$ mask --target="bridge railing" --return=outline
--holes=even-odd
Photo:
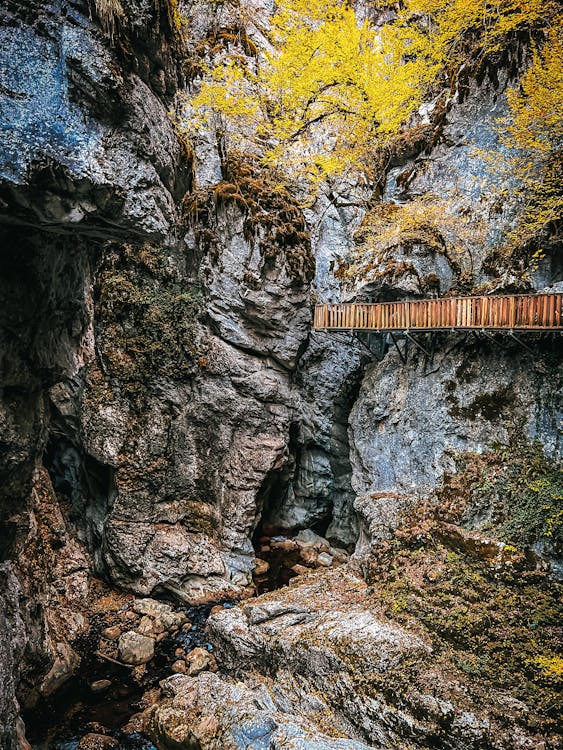
[[[316,305],[313,327],[322,330],[365,330],[386,331],[464,329],[494,329],[530,330],[563,329],[563,294],[546,293],[534,295],[510,295],[461,297],[380,303],[349,303]]]

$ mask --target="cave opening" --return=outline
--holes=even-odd
[[[101,558],[102,535],[104,522],[116,496],[115,468],[97,460],[80,449],[65,435],[51,431],[43,458],[43,463],[49,474],[55,492],[61,503],[62,507],[67,509],[69,520],[81,541],[85,542],[94,559],[94,567],[98,573],[103,573],[103,564]]]
[[[292,578],[320,567],[326,567],[343,562],[352,550],[354,544],[340,541],[338,537],[330,538],[330,528],[340,528],[334,514],[334,490],[340,491],[341,477],[335,475],[333,463],[325,450],[312,441],[304,438],[303,426],[296,421],[290,425],[288,445],[288,459],[282,468],[268,473],[257,496],[258,515],[252,538],[257,564],[254,573],[254,583],[259,594],[287,585]]]
[[[304,529],[311,529],[321,536],[325,534],[332,521],[333,504],[329,493],[329,467],[324,465],[319,458],[324,452],[313,443],[309,443],[304,440],[300,423],[294,422],[289,426],[288,459],[283,467],[270,473],[266,478],[257,496],[257,506],[259,510],[259,518],[254,531],[253,540],[255,548],[259,537],[266,535],[277,535],[292,536]]]

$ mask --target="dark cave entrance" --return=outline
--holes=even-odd
[[[308,495],[306,488],[309,484],[304,477],[304,472],[310,471],[310,456],[314,446],[304,444],[300,423],[291,423],[289,433],[289,455],[287,463],[280,469],[272,472],[266,477],[257,496],[258,518],[252,537],[252,542],[259,564],[254,575],[254,581],[258,594],[274,590],[286,585],[304,569],[302,554],[295,540],[300,531],[309,530],[324,538],[332,520],[333,507],[329,493],[318,496],[313,493]]]
[[[67,435],[52,431],[49,437],[43,459],[44,465],[48,472],[54,489],[63,509],[67,511],[69,521],[81,540],[85,542],[93,556],[95,569],[100,573],[104,572],[101,558],[102,530],[105,519],[113,504],[116,495],[115,468],[98,461],[81,450],[71,441]]]
[[[314,445],[306,445],[301,435],[301,425],[295,422],[290,425],[288,447],[290,455],[285,466],[267,476],[257,496],[257,506],[261,511],[252,539],[255,549],[259,538],[265,534],[270,535],[278,534],[291,536],[306,528],[311,529],[321,536],[325,534],[332,520],[333,507],[329,495],[316,495],[304,489],[305,462],[309,454],[316,449]]]

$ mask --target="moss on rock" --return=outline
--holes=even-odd
[[[561,676],[553,666],[559,664],[562,607],[561,600],[562,589],[532,567],[514,576],[510,568],[503,570],[465,554],[453,551],[427,533],[423,539],[414,527],[411,533],[381,545],[369,567],[368,579],[374,599],[380,603],[388,617],[430,638],[433,650],[431,663],[414,663],[394,676],[388,672],[372,684],[370,689],[384,690],[391,680],[393,689],[407,697],[414,689],[423,689],[426,669],[433,669],[463,685],[468,705],[487,707],[490,718],[497,724],[507,726],[514,718],[532,733],[539,732],[547,739],[556,731],[560,705]],[[505,714],[507,699],[516,706],[516,716],[510,719]]]
[[[477,524],[481,531],[488,533],[502,541],[514,544],[519,547],[531,546],[541,540],[548,541],[558,555],[563,553],[563,474],[560,464],[554,459],[546,455],[541,445],[520,440],[509,446],[498,446],[496,450],[480,454],[462,453],[453,455],[458,469],[455,474],[446,475],[442,486],[438,492],[439,507],[434,512],[439,514],[442,520],[459,523],[467,527],[476,525],[475,519],[481,519]]]
[[[311,249],[311,242],[303,214],[297,202],[282,183],[276,179],[274,174],[260,165],[256,158],[248,154],[232,153],[227,158],[224,168],[224,179],[213,188],[197,191],[187,197],[183,204],[184,213],[189,221],[205,229],[198,229],[198,242],[204,251],[217,253],[218,241],[213,232],[214,214],[220,206],[235,204],[244,215],[244,237],[250,245],[258,244],[266,268],[274,264],[279,257],[283,257],[288,275],[297,282],[308,283],[313,279],[315,271],[315,259]]]
[[[196,343],[195,324],[200,310],[201,294],[197,284],[190,284],[167,267],[165,256],[156,248],[146,244],[137,246],[127,245],[112,245],[105,254],[97,279],[95,294],[97,327],[97,340],[102,361],[110,380],[114,379],[138,407],[147,394],[147,385],[156,378],[189,379],[197,370],[200,357]]]

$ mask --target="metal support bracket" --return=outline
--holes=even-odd
[[[428,359],[432,359],[432,354],[425,349],[411,334],[405,331],[405,335],[407,339],[411,341],[415,346],[425,354]]]
[[[497,340],[487,331],[483,329],[482,329],[478,332],[480,333],[486,338],[493,342],[493,343],[498,344]]]
[[[360,337],[360,332],[352,332],[352,337],[356,339],[369,353],[373,357],[375,357],[378,361],[382,361],[385,354],[385,344],[384,340],[380,343],[378,347],[379,351],[375,351],[371,346],[371,331],[368,335],[368,344]]]
[[[402,352],[394,335],[393,332],[389,332],[389,334],[392,340],[394,345],[398,352],[403,364],[406,364],[407,362],[406,347],[405,349],[405,353]]]
[[[513,330],[510,330],[509,333],[510,337],[513,339],[524,348],[530,352],[535,353],[533,349],[526,344],[518,337],[514,334]]]

